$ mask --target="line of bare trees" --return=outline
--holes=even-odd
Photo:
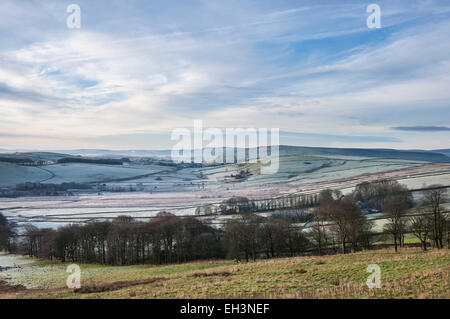
[[[83,225],[70,225],[56,229],[39,229],[29,225],[21,240],[21,252],[30,256],[46,259],[57,259],[62,261],[119,265],[142,264],[164,264],[206,259],[232,258],[238,261],[254,259],[263,257],[268,258],[283,256],[293,256],[304,252],[308,246],[308,241],[303,234],[300,228],[295,226],[289,216],[276,216],[264,218],[251,213],[244,213],[229,221],[223,229],[215,228],[194,217],[179,217],[166,212],[160,212],[157,217],[147,222],[139,222],[128,216],[120,216],[109,222],[94,222]]]
[[[293,256],[304,253],[311,245],[303,232],[301,227],[295,224],[293,219],[288,216],[278,216],[262,217],[249,213],[245,214],[240,214],[237,218],[233,219],[226,224],[224,229],[224,233],[227,257],[238,261],[245,260],[245,261],[254,260],[261,257],[270,258],[285,256]]]
[[[421,201],[412,209],[415,205],[412,196],[407,187],[394,180],[381,180],[372,182],[367,182],[357,185],[355,189],[351,194],[344,197],[340,191],[324,190],[319,194],[319,204],[314,211],[314,220],[309,228],[309,235],[319,254],[330,248],[336,251],[336,241],[338,242],[343,253],[347,252],[350,245],[352,252],[361,247],[368,248],[376,235],[372,230],[374,223],[365,217],[363,211],[383,212],[388,219],[383,228],[384,234],[389,236],[393,239],[395,252],[405,245],[405,234],[410,233],[419,239],[425,251],[430,244],[437,248],[443,248],[445,244],[450,248],[450,220],[442,208],[446,200],[446,189],[436,185],[431,186],[423,190]]]
[[[181,218],[169,213],[163,212],[149,222],[139,222],[128,216],[120,216],[111,221],[89,223],[85,225],[69,225],[56,230],[50,229],[38,229],[30,226],[25,233],[22,248],[28,255],[48,259],[58,259],[62,261],[119,265],[142,264],[146,263],[153,264],[179,263],[194,260],[220,258],[224,256],[221,244],[220,232],[196,219],[188,217]]]
[[[446,200],[446,189],[433,186],[423,191],[422,201],[412,209],[414,204],[411,194],[406,187],[395,181],[382,181],[359,184],[351,194],[344,196],[340,191],[324,190],[317,197],[318,205],[314,208],[313,219],[308,228],[294,216],[287,214],[274,214],[269,217],[262,217],[250,212],[241,212],[227,222],[223,228],[218,228],[195,217],[180,217],[163,211],[148,222],[139,221],[127,216],[120,216],[111,221],[93,222],[82,225],[71,225],[55,229],[39,229],[30,225],[22,235],[18,252],[45,259],[57,259],[63,261],[119,265],[142,264],[163,264],[205,259],[231,258],[239,261],[299,255],[315,250],[320,254],[340,251],[345,253],[371,247],[377,235],[373,231],[373,221],[367,218],[367,213],[374,209],[383,213],[388,219],[382,231],[393,239],[395,250],[404,245],[405,233],[411,233],[419,239],[425,251],[430,244],[437,248],[443,248],[445,244],[449,247],[449,219],[442,207]],[[13,233],[7,220],[0,213],[0,249],[10,249]],[[240,204],[244,201],[235,201]]]
[[[344,253],[348,252],[349,245],[352,252],[362,248],[369,248],[372,226],[372,222],[365,217],[360,207],[354,202],[350,196],[343,196],[340,191],[333,191],[328,189],[322,191],[319,196],[319,204],[314,213],[314,219],[309,230],[309,235],[312,241],[315,245],[319,254],[322,254],[324,250],[331,246],[336,251],[336,242],[338,242],[342,252]]]
[[[423,190],[422,194],[422,198],[414,210],[410,210],[414,205],[413,200],[406,187],[393,182],[389,185],[393,190],[387,195],[383,205],[383,211],[388,215],[388,221],[384,227],[384,231],[392,236],[394,243],[395,251],[398,251],[398,247],[404,247],[405,233],[411,233],[420,240],[423,250],[427,250],[427,246],[431,245],[439,249],[444,248],[444,242],[446,241],[447,247],[450,247],[449,226],[450,220],[444,211],[442,207],[446,200],[446,188],[441,188],[437,185],[431,186]]]
[[[447,200],[447,194],[446,189],[434,187],[430,187],[423,191],[423,198],[421,203],[416,208],[413,216],[406,217],[406,227],[414,236],[420,240],[423,250],[427,250],[428,245],[441,249],[446,245],[450,249],[450,217],[442,207]]]
[[[196,215],[210,215],[214,214],[229,215],[240,213],[261,212],[280,210],[303,210],[315,207],[318,203],[318,198],[317,194],[295,194],[297,195],[292,195],[269,199],[251,199],[241,196],[234,196],[225,200],[219,205],[208,204],[196,208]]]

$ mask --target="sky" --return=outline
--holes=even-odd
[[[203,120],[203,127],[228,128],[279,128],[281,144],[309,146],[414,149],[450,149],[450,2],[446,0],[328,1],[205,0],[201,1],[150,0],[69,0],[1,0],[0,8],[0,149],[67,149],[86,148],[127,149],[169,149],[175,142],[169,138],[175,128],[192,128],[195,120]],[[381,28],[368,28],[366,9],[373,2],[381,9]],[[80,5],[81,28],[68,28],[69,4]]]

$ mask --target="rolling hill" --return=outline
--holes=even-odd
[[[10,187],[22,182],[57,183],[69,182],[92,183],[107,182],[123,180],[134,180],[138,183],[140,178],[161,172],[177,171],[175,167],[164,166],[157,161],[170,159],[171,150],[94,150],[78,150],[62,152],[5,152],[0,155],[0,187]],[[450,157],[445,154],[445,150],[437,151],[422,151],[418,150],[410,151],[387,149],[364,149],[342,148],[305,147],[281,145],[279,149],[280,159],[280,169],[278,174],[261,179],[252,177],[254,184],[263,183],[294,182],[293,177],[300,176],[302,180],[309,179],[313,181],[315,176],[310,175],[316,171],[328,174],[338,170],[343,177],[345,171],[352,171],[352,175],[406,167],[428,162],[437,163],[450,163]],[[202,172],[206,174],[219,174],[226,175],[229,166],[233,171],[239,167],[227,165],[221,169],[208,168]],[[132,159],[131,163],[123,163],[117,160],[125,156]],[[393,162],[378,162],[385,159],[392,160]],[[245,149],[239,149],[235,152],[243,153]],[[77,159],[68,162],[68,158]],[[260,154],[265,153],[261,147]],[[189,170],[188,175],[193,174]]]

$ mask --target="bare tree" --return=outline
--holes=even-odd
[[[343,195],[341,191],[337,190],[328,189],[324,189],[319,193],[319,197],[318,202],[319,200],[319,205],[323,205],[343,198]]]
[[[276,252],[279,252],[278,246],[281,244],[279,239],[279,235],[282,231],[279,222],[275,219],[271,218],[267,218],[260,226],[258,230],[258,241],[261,247],[264,251],[267,258],[272,258],[276,256]]]
[[[432,234],[434,243],[437,248],[443,248],[444,231],[446,223],[446,216],[443,214],[441,205],[446,201],[447,191],[439,185],[432,185],[427,189],[423,191],[424,199],[423,204],[429,207],[431,211],[433,217],[432,222],[433,220]]]
[[[242,256],[248,263],[250,258],[256,259],[256,255],[258,240],[258,236],[257,232],[259,225],[259,219],[254,214],[240,214],[239,217],[229,221],[225,227],[225,233],[228,249],[228,256],[240,262]]]
[[[310,226],[309,231],[309,237],[317,248],[318,254],[322,254],[324,249],[328,244],[328,232],[326,226],[327,217],[328,211],[328,204],[333,201],[332,197],[328,197],[325,199],[321,196],[320,200],[319,200],[321,204],[315,208],[313,218],[314,218]]]
[[[423,250],[426,251],[427,249],[427,242],[432,232],[433,222],[430,216],[423,214],[423,210],[419,208],[417,211],[418,215],[410,218],[409,223],[409,229],[413,235],[419,239],[422,245]]]
[[[365,219],[359,207],[346,197],[341,200],[336,200],[328,205],[328,218],[332,223],[331,228],[337,235],[341,244],[342,252],[346,254],[346,243],[351,242],[353,251],[356,247],[358,235],[357,234],[358,225],[364,224]]]
[[[4,215],[0,213],[0,250],[12,251],[11,250],[11,240],[14,234],[12,228],[7,219]]]
[[[388,223],[384,226],[384,230],[392,235],[394,240],[394,244],[395,252],[399,251],[398,250],[398,245],[403,246],[405,229],[406,229],[406,225],[405,214],[407,210],[411,205],[410,199],[407,187],[397,184],[392,189],[393,193],[387,196],[383,206],[383,210],[387,213],[388,217]]]
[[[356,186],[355,190],[352,195],[355,201],[361,202],[364,208],[372,208],[382,211],[384,208],[384,206],[389,198],[396,195],[400,193],[402,196],[406,195],[408,201],[411,202],[413,197],[407,192],[405,194],[405,187],[401,185],[395,180],[390,180],[387,179],[383,180],[379,180],[371,182],[364,182]]]

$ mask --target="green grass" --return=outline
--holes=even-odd
[[[393,242],[392,236],[386,235],[380,235],[382,239],[374,241],[371,243],[373,246],[384,245],[389,245],[393,246],[394,244],[394,240]],[[414,244],[419,245],[421,244],[420,240],[417,237],[410,233],[406,233],[408,234],[405,234],[404,242],[406,245],[410,245]]]
[[[410,248],[394,253],[392,249],[384,249],[341,255],[283,258],[236,264],[229,260],[197,262],[165,266],[119,266],[81,265],[83,287],[110,287],[107,291],[86,293],[77,293],[64,287],[67,276],[64,265],[40,261],[36,263],[37,269],[34,274],[21,278],[21,280],[34,281],[33,286],[41,289],[26,291],[18,297],[31,298],[430,298],[450,298],[450,250],[446,249],[425,252]],[[369,275],[365,270],[369,264],[378,264],[381,269],[381,289],[367,289],[366,282]],[[152,278],[158,279],[150,283],[139,283]]]

